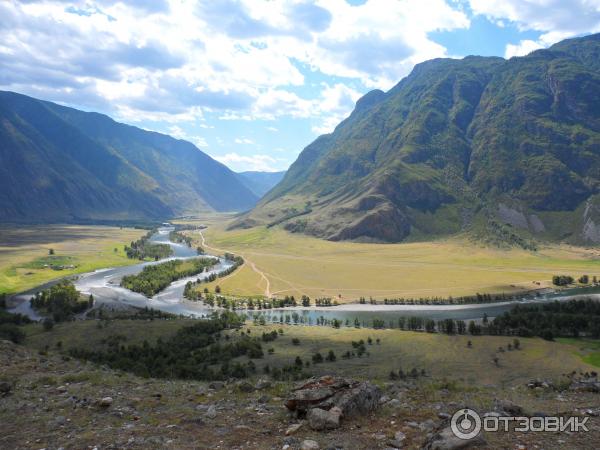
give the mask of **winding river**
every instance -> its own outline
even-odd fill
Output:
[[[212,309],[200,302],[192,302],[182,298],[186,282],[207,278],[212,274],[221,272],[231,267],[231,263],[219,257],[219,262],[207,272],[178,280],[170,284],[167,288],[150,298],[139,293],[133,292],[120,286],[121,279],[125,276],[140,273],[144,267],[176,259],[186,259],[198,257],[196,250],[183,244],[170,241],[169,234],[175,228],[167,227],[162,227],[150,238],[150,242],[158,244],[169,244],[174,252],[171,257],[155,262],[145,262],[128,266],[102,269],[80,275],[73,281],[77,290],[87,295],[93,294],[97,307],[104,304],[116,307],[123,305],[142,307],[147,307],[175,314],[182,314],[188,316],[201,317],[210,313]],[[11,311],[27,315],[36,321],[42,318],[31,307],[29,301],[34,294],[47,285],[44,285],[14,297],[18,304]]]
[[[76,288],[87,295],[92,294],[97,305],[110,305],[114,307],[125,305],[151,308],[179,315],[195,317],[205,317],[215,310],[201,302],[193,302],[182,298],[186,282],[206,278],[212,274],[222,272],[230,267],[231,263],[221,258],[215,266],[209,271],[173,282],[168,287],[151,298],[120,287],[120,282],[123,276],[139,273],[145,266],[157,264],[174,259],[185,259],[197,257],[196,250],[186,245],[170,241],[169,235],[174,228],[162,227],[150,238],[150,242],[170,245],[173,250],[173,256],[158,262],[145,262],[128,266],[103,269],[79,275],[74,282]],[[256,311],[245,311],[248,316],[264,315],[267,321],[278,321],[295,313],[302,317],[302,323],[315,324],[320,317],[329,320],[336,319],[353,323],[356,318],[364,325],[371,324],[374,318],[384,320],[386,325],[397,321],[399,317],[416,316],[437,320],[449,318],[457,320],[480,320],[485,314],[491,318],[499,315],[513,308],[519,304],[532,304],[558,300],[567,300],[582,295],[598,294],[600,287],[581,289],[551,293],[525,299],[497,303],[456,305],[385,305],[349,304],[332,307],[302,307]],[[42,319],[30,306],[29,299],[45,286],[41,286],[14,297],[18,304],[11,311],[25,314],[35,320]]]

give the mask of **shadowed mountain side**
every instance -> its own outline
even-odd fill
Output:
[[[253,206],[258,197],[239,181],[236,174],[198,149],[191,143],[119,123],[102,114],[84,112],[10,92],[0,92],[0,217],[5,221],[64,221],[79,219],[157,219],[185,213],[212,210],[222,211],[245,210]]]

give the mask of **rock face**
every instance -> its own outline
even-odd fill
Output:
[[[378,387],[370,383],[329,376],[318,378],[313,378],[305,382],[293,391],[285,404],[289,410],[295,412],[298,417],[307,417],[311,428],[318,430],[337,428],[341,417],[350,417],[360,414],[365,414],[377,408],[382,394]]]
[[[307,416],[309,426],[314,430],[320,431],[321,430],[335,429],[339,427],[342,413],[338,407],[333,407],[329,411],[319,408],[313,408],[308,411]]]

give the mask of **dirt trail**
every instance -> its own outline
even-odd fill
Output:
[[[264,295],[269,299],[272,295],[270,288],[270,281],[264,272],[257,268],[255,264],[251,260],[250,261],[244,253],[236,252],[243,257],[245,262],[251,267],[253,271],[260,275],[265,282],[266,286],[264,291]],[[218,252],[224,251],[223,249],[219,249],[211,246],[207,244],[204,236],[201,229],[199,232],[202,243],[202,247]]]

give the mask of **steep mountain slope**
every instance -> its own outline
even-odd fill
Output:
[[[0,218],[4,221],[58,221],[84,219],[157,219],[199,210],[216,210],[227,211],[249,209],[258,198],[237,179],[236,174],[203,153],[190,143],[116,122],[104,115],[84,112],[9,92],[0,92]]]
[[[266,194],[270,190],[278,183],[279,183],[285,174],[285,171],[275,172],[246,171],[237,173],[238,177],[242,183],[252,191],[256,195],[260,198]]]
[[[281,182],[263,198],[253,212],[237,223],[241,226],[283,223],[287,230],[307,233],[333,240],[350,239],[393,241],[453,233],[466,229],[479,230],[517,240],[533,235],[577,241],[600,241],[599,215],[600,159],[600,34],[569,40],[520,58],[467,57],[461,60],[437,59],[417,65],[410,75],[388,92],[372,91],[359,100],[353,113],[330,134],[320,137],[304,149]]]

